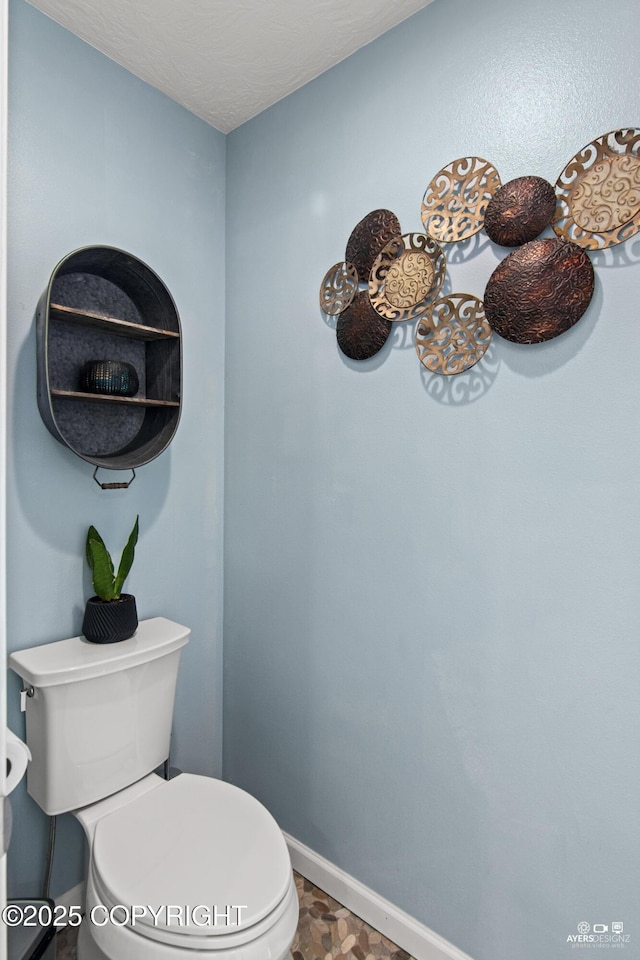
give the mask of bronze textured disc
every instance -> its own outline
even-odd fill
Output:
[[[485,291],[484,302],[486,316],[493,330],[506,339],[517,343],[532,344],[549,340],[565,332],[577,322],[588,307],[594,288],[594,270],[588,254],[576,244],[554,237],[533,240],[507,256],[496,268],[490,278]]]
[[[416,331],[415,344],[419,359],[429,371],[447,376],[462,373],[479,361],[487,350],[492,338],[492,331],[486,319],[483,303],[471,294],[451,294],[437,300],[428,314],[419,320]]]
[[[622,242],[640,232],[640,129],[628,128],[610,132],[597,138],[580,150],[568,163],[556,182],[557,201],[553,225],[555,233],[572,241],[586,249],[603,249]]]
[[[321,284],[319,298],[321,308],[328,316],[337,316],[354,300],[358,287],[358,275],[353,264],[341,262],[332,266],[325,275]]]
[[[378,209],[369,213],[356,225],[349,238],[344,259],[354,265],[361,281],[366,282],[375,260],[379,253],[391,239],[401,233],[400,221],[392,211],[385,209]]]
[[[378,315],[371,305],[367,291],[363,290],[358,293],[354,301],[339,317],[336,328],[337,339],[339,347],[344,354],[354,360],[366,360],[374,356],[384,345],[392,329],[392,324]]]
[[[553,186],[543,178],[536,176],[523,176],[510,181],[499,188],[489,202],[485,213],[484,226],[486,232],[492,241],[503,246],[512,247],[526,243],[536,238],[552,221],[556,204],[556,198]]]
[[[499,173],[487,160],[479,157],[464,157],[453,161],[439,171],[430,182],[424,195],[421,210],[421,215],[426,234],[441,242],[463,241],[479,232],[483,225],[485,213],[489,201],[501,184]]]
[[[371,270],[368,287],[371,304],[379,315],[390,321],[410,321],[423,314],[438,294],[446,275],[446,259],[438,243],[432,238],[420,233],[411,233],[394,238],[385,246],[376,259]]]

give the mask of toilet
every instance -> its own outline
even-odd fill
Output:
[[[116,644],[94,644],[77,637],[15,652],[8,661],[26,687],[26,741],[33,757],[27,772],[27,790],[47,815],[72,812],[83,826],[88,848],[84,916],[78,936],[78,960],[266,960],[281,960],[288,956],[298,921],[298,902],[289,855],[283,836],[273,817],[255,798],[239,788],[217,779],[184,773],[166,781],[154,772],[168,758],[176,682],[181,651],[190,638],[190,629],[161,617],[141,621],[133,638]]]

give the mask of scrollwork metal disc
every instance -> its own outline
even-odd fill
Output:
[[[330,316],[336,316],[343,312],[352,302],[358,290],[358,274],[353,264],[346,262],[340,262],[333,265],[327,272],[321,284],[319,298],[320,306],[324,313]]]
[[[602,249],[625,241],[640,232],[640,129],[629,128],[610,132],[597,138],[580,150],[568,163],[557,180],[555,189],[557,198],[553,227],[556,234],[574,242],[585,249]]]
[[[579,320],[589,305],[594,290],[594,270],[588,254],[575,243],[554,237],[534,240],[508,255],[495,269],[486,287],[484,301],[486,316],[493,330],[506,339],[517,343],[532,344],[549,340],[565,332]]]
[[[483,303],[473,295],[462,293],[445,296],[436,301],[430,311],[418,321],[415,339],[416,350],[421,363],[431,372],[447,376],[459,374],[469,369],[482,358],[492,340],[492,331],[486,318]]]
[[[345,255],[345,260],[353,264],[363,282],[367,280],[375,259],[386,244],[394,237],[400,235],[401,229],[399,220],[392,211],[385,209],[377,209],[366,215],[356,226],[352,232],[347,243]]]
[[[420,233],[409,233],[393,239],[386,245],[374,262],[369,279],[368,289],[372,306],[379,315],[389,321],[410,321],[423,314],[438,295],[446,274],[446,259],[438,243],[432,238]]]
[[[392,324],[378,315],[372,308],[366,289],[359,292],[353,302],[339,317],[336,328],[337,341],[342,352],[353,360],[367,360],[376,354],[384,345],[392,329]]]
[[[453,161],[439,171],[431,181],[426,190],[422,201],[421,214],[426,234],[441,242],[452,242],[466,240],[481,230],[487,205],[502,183],[496,168],[485,159],[478,157],[465,157]]]
[[[523,176],[510,181],[499,188],[488,203],[484,219],[484,229],[492,241],[503,246],[515,247],[535,239],[552,221],[556,205],[556,198],[553,186],[543,178],[536,176]]]

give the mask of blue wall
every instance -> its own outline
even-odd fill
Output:
[[[94,523],[117,555],[138,512],[141,530],[137,558],[126,587],[136,595],[140,617],[163,615],[193,627],[192,641],[183,654],[179,684],[172,760],[191,772],[220,773],[221,689],[225,170],[225,137],[67,32],[21,0],[12,0],[10,12],[9,346],[8,525],[8,633],[10,650],[79,634],[85,598],[92,593],[82,550],[88,524]],[[172,293],[181,316],[184,339],[184,397],[182,421],[172,445],[162,456],[142,469],[128,492],[102,492],[91,479],[92,468],[50,437],[36,407],[34,309],[55,265],[68,252],[90,243],[112,245],[132,252],[158,273]],[[21,785],[12,796],[16,826],[9,858],[9,893],[14,896],[35,896],[41,889],[47,821]],[[52,891],[54,895],[80,881],[81,830],[69,816],[62,819]],[[24,728],[17,704],[18,678],[9,674],[9,725],[20,735]]]
[[[364,365],[346,361],[318,307],[318,284],[329,266],[342,258],[349,232],[366,212],[385,205],[395,210],[405,231],[421,230],[420,201],[431,176],[453,158],[477,153],[496,163],[504,181],[530,172],[554,180],[575,151],[602,132],[640,122],[640,16],[636,1],[436,0],[431,6],[228,136],[225,511],[225,776],[260,796],[288,832],[480,960],[560,960],[577,923],[623,921],[634,942],[640,941],[637,730],[639,726],[640,388],[638,378],[640,241],[595,257],[598,284],[590,310],[574,330],[546,346],[523,347],[497,340],[481,366],[452,382],[422,372],[412,344],[413,329],[398,328],[383,353]],[[480,294],[503,252],[484,239],[449,249],[451,288]]]

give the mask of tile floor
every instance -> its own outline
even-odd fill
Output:
[[[408,953],[398,947],[302,876],[294,874],[300,903],[300,919],[292,948],[293,960],[413,960]],[[67,928],[59,933],[56,960],[76,960],[76,928]]]

